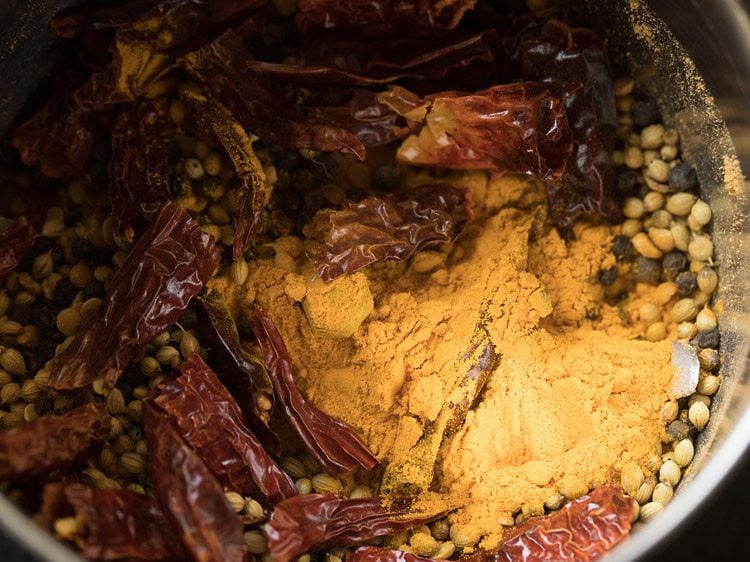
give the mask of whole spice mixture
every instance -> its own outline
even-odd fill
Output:
[[[45,104],[15,131],[12,141],[27,168],[3,178],[0,227],[0,477],[2,490],[42,526],[92,560],[278,561],[596,560],[621,541],[638,519],[646,521],[662,511],[694,457],[693,437],[709,422],[711,400],[720,385],[717,314],[711,299],[718,283],[710,234],[711,208],[697,196],[697,174],[680,156],[679,133],[662,125],[658,107],[626,76],[615,81],[604,38],[556,13],[470,0],[288,1],[140,0],[57,16],[50,31],[68,43]]]

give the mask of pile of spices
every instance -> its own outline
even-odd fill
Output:
[[[662,125],[658,109],[627,76],[614,81],[604,41],[588,29],[466,0],[437,3],[397,0],[353,12],[350,3],[313,0],[261,2],[170,0],[61,15],[51,22],[52,33],[80,44],[76,60],[60,68],[50,101],[16,131],[13,141],[29,170],[16,173],[2,193],[0,228],[0,472],[1,489],[43,527],[93,560],[366,561],[598,559],[627,535],[633,522],[656,516],[671,499],[695,452],[692,438],[709,423],[711,401],[721,382],[711,208],[699,198],[696,171],[681,159],[678,133]]]

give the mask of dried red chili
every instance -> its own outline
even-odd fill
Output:
[[[354,0],[300,0],[296,21],[298,29],[304,34],[315,33],[337,33],[349,36],[382,37],[394,37],[401,33],[437,33],[454,28],[460,21],[466,11],[473,8],[476,0],[376,0],[365,2]]]
[[[183,548],[172,531],[166,518],[154,498],[127,490],[95,489],[79,484],[51,483],[44,488],[41,511],[35,518],[42,526],[52,530],[55,519],[75,515],[77,522],[77,529],[73,540],[87,559],[104,561],[128,559],[166,562],[184,560]]]
[[[150,476],[155,495],[161,508],[184,546],[194,560],[201,562],[223,561],[228,562],[243,562],[247,560],[247,551],[244,541],[241,523],[225,496],[220,484],[197,454],[192,451],[170,424],[170,419],[149,403],[145,401],[143,423],[150,456]]]
[[[422,249],[438,244],[452,241],[460,234],[472,215],[470,200],[467,191],[444,184],[419,186],[398,196],[372,196],[357,202],[346,202],[340,211],[323,210],[313,218],[311,230],[322,246],[310,255],[322,280],[329,281],[343,274],[354,272],[372,263],[383,260],[405,260]]]
[[[350,428],[342,422],[326,414],[307,401],[296,387],[292,373],[291,360],[282,338],[272,321],[261,309],[256,307],[250,319],[253,331],[259,343],[266,368],[273,384],[275,394],[280,410],[291,425],[308,451],[328,473],[335,475],[360,467],[367,469],[373,468],[379,462]]]
[[[197,296],[198,330],[202,341],[208,350],[210,362],[215,368],[220,380],[233,396],[244,414],[244,418],[249,428],[260,440],[266,449],[276,455],[281,454],[280,440],[268,427],[272,410],[263,409],[258,406],[258,398],[262,395],[273,404],[273,385],[260,360],[249,355],[242,347],[236,325],[228,309],[216,295],[210,293],[207,297]]]
[[[573,139],[565,109],[565,91],[561,86],[537,82],[524,82],[495,86],[474,93],[444,92],[426,96],[423,100],[399,86],[381,95],[379,100],[407,118],[415,127],[415,134],[406,138],[398,150],[397,158],[404,163],[462,169],[490,169],[530,174],[542,179],[560,179],[573,150]]]
[[[404,81],[422,92],[427,88],[433,91],[456,87],[469,88],[473,85],[480,87],[495,72],[498,63],[495,51],[500,39],[494,29],[455,36],[429,38],[394,37],[385,42],[371,42],[358,40],[346,40],[329,37],[319,37],[303,42],[298,57],[284,63],[249,62],[248,66],[254,70],[267,74],[275,79],[299,85],[323,87],[340,86],[376,86],[398,81]]]
[[[144,100],[133,107],[123,109],[112,125],[112,153],[109,164],[109,191],[116,228],[120,231],[133,220],[142,217],[150,222],[157,214],[162,204],[170,199],[170,167],[165,144],[162,138],[164,123],[164,104]]]
[[[18,127],[13,136],[12,143],[19,153],[22,161],[29,166],[37,166],[40,172],[47,177],[58,179],[69,179],[79,176],[82,172],[90,154],[96,137],[97,123],[94,113],[91,109],[83,107],[70,97],[77,84],[76,71],[63,72],[54,86],[52,96],[31,118]]]
[[[266,185],[266,178],[261,164],[253,149],[250,134],[236,121],[228,110],[217,101],[192,91],[186,90],[181,97],[199,131],[208,136],[215,137],[227,152],[242,183],[239,193],[239,208],[234,219],[233,259],[238,259],[242,257],[252,236],[260,226],[261,215],[265,201]]]
[[[314,150],[352,153],[362,160],[366,152],[361,142],[349,131],[324,123],[310,120],[290,102],[262,75],[251,70],[248,63],[254,59],[238,35],[230,30],[199,50],[184,56],[182,63],[186,70],[201,80],[217,98],[227,105],[232,115],[248,131],[265,140],[286,148],[302,148]]]
[[[49,384],[54,389],[71,389],[84,387],[101,376],[108,387],[114,386],[126,365],[140,354],[144,345],[160,332],[172,325],[191,300],[202,288],[219,263],[219,254],[211,236],[203,232],[187,212],[172,203],[166,203],[147,230],[141,236],[109,283],[104,301],[89,323],[80,330],[69,347],[55,358]]]
[[[23,256],[33,247],[36,236],[36,231],[28,222],[25,218],[19,218],[14,221],[6,228],[0,232],[0,280],[14,270]]]
[[[14,428],[0,431],[0,481],[21,481],[34,479],[56,469],[66,469],[82,461],[91,450],[102,443],[110,435],[110,418],[103,406],[89,403],[59,415],[47,415]]]
[[[596,213],[614,221],[621,219],[620,206],[615,202],[614,170],[609,156],[614,146],[617,122],[612,71],[606,50],[606,41],[587,29],[570,27],[562,21],[552,19],[543,25],[537,38],[529,38],[533,26],[525,26],[526,39],[520,39],[519,54],[522,75],[525,79],[572,84],[576,86],[565,99],[565,105],[575,144],[573,156],[569,159],[563,180],[548,183],[548,192],[551,209],[559,226],[568,230],[577,217],[585,213]]]
[[[246,495],[252,495],[271,505],[299,494],[294,483],[265,451],[259,441],[245,426],[240,408],[209,366],[196,354],[182,364],[180,377],[162,384],[153,403],[168,414],[184,439],[202,459],[225,488]]]
[[[459,562],[591,562],[599,559],[626,537],[630,530],[635,507],[634,501],[624,495],[621,489],[610,486],[601,486],[589,494],[571,502],[555,514],[534,518],[518,529],[495,550],[478,552],[458,557]],[[431,559],[403,552],[363,546],[347,555],[346,562],[431,562]]]
[[[369,498],[349,499],[331,495],[305,494],[282,502],[276,506],[268,523],[262,527],[267,536],[270,553],[277,562],[289,562],[302,554],[333,546],[347,546],[359,544],[376,537],[396,534],[426,523],[442,515],[417,513],[405,508],[384,509],[380,498]]]

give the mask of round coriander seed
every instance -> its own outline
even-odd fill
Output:
[[[679,465],[673,460],[667,460],[662,465],[659,471],[659,481],[668,483],[673,487],[677,485],[681,478],[681,473]]]
[[[623,489],[631,496],[637,494],[636,493],[643,483],[645,479],[643,472],[639,466],[634,463],[629,463],[623,467],[621,474],[621,484]]]
[[[225,492],[225,497],[236,513],[240,513],[244,509],[245,501],[242,495],[236,492],[232,491]]]
[[[244,533],[244,538],[245,544],[249,553],[259,555],[268,551],[268,546],[266,537],[260,530],[251,530]]]
[[[652,498],[654,502],[657,502],[662,505],[667,505],[671,500],[674,494],[673,489],[669,484],[664,482],[659,482],[656,486],[653,493]]]
[[[187,158],[183,160],[183,164],[185,172],[189,179],[196,181],[200,180],[204,177],[205,173],[203,165],[199,159],[195,158]]]
[[[663,505],[655,501],[653,501],[641,506],[640,511],[640,519],[645,522],[649,520],[657,515],[663,511],[664,507]]]
[[[676,444],[674,448],[674,462],[679,466],[683,468],[690,464],[694,455],[694,446],[691,439],[683,439]]]
[[[688,411],[688,419],[698,430],[703,429],[708,423],[710,415],[710,411],[707,405],[702,402],[695,402],[690,407]]]
[[[326,473],[318,473],[311,479],[312,487],[316,492],[339,495],[343,492],[343,486],[336,478]]]

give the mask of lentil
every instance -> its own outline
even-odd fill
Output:
[[[663,255],[662,251],[657,248],[647,234],[641,232],[632,237],[632,242],[633,246],[638,253],[647,258],[659,260]]]

